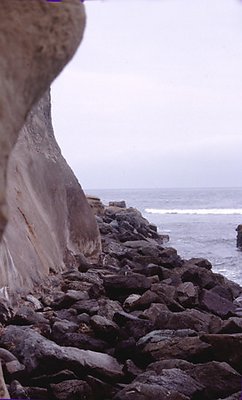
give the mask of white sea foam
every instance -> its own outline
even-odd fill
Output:
[[[158,214],[162,215],[169,214],[192,215],[242,215],[242,209],[220,209],[216,208],[212,209],[160,209],[149,208],[145,209],[146,212],[152,214]]]

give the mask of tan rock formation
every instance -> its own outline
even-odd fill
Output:
[[[44,0],[1,0],[0,27],[0,142],[0,238],[5,227],[7,216],[7,211],[5,198],[6,194],[6,173],[9,154],[17,139],[18,134],[24,123],[26,117],[32,106],[43,94],[74,53],[82,37],[85,24],[85,16],[83,4],[78,0],[64,0],[60,3],[48,2]]]
[[[50,101],[49,93],[46,93],[37,106],[33,108],[20,134],[19,138],[10,158],[7,178],[8,182],[7,196],[9,207],[9,219],[0,248],[0,287],[10,286],[15,292],[23,289],[32,288],[33,284],[39,284],[46,275],[51,271],[57,272],[63,270],[65,261],[72,263],[74,255],[82,253],[88,257],[94,257],[99,254],[100,246],[99,234],[94,216],[83,192],[76,178],[64,159],[55,140],[51,122]]]

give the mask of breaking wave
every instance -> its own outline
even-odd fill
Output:
[[[242,215],[242,209],[220,209],[216,208],[212,209],[160,209],[148,208],[144,210],[150,214],[158,214],[162,215],[169,214],[192,215]]]

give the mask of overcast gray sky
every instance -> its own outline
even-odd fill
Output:
[[[75,172],[84,189],[97,188],[126,188],[232,186],[242,186],[242,3],[238,0],[110,0],[110,1],[85,1],[88,20],[84,40],[73,60],[52,86],[53,119],[56,136],[65,157]]]

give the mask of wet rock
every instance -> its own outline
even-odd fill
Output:
[[[200,295],[199,299],[201,308],[221,317],[222,318],[226,318],[233,315],[235,311],[235,307],[232,302],[218,295],[217,294],[205,289],[203,289]]]
[[[192,265],[195,265],[201,268],[206,268],[204,269],[210,270],[212,269],[212,265],[211,262],[206,259],[202,258],[192,258],[187,261],[187,262]]]
[[[238,225],[236,229],[237,233],[237,246],[240,250],[242,247],[242,225]]]
[[[84,381],[78,380],[69,380],[56,384],[54,384],[50,385],[52,393],[53,393],[54,399],[59,400],[81,399],[90,400],[94,400],[93,394],[91,389],[89,385]]]
[[[142,293],[151,288],[151,284],[145,276],[138,274],[129,273],[125,276],[119,275],[111,275],[104,278],[104,287],[107,293],[111,298],[115,299],[119,298],[119,296],[137,293],[137,294]]]
[[[0,340],[1,344],[7,348],[11,348],[14,354],[25,366],[28,373],[31,374],[43,372],[56,372],[64,368],[68,368],[72,370],[78,369],[86,372],[90,371],[101,376],[115,380],[121,379],[123,375],[122,368],[114,358],[108,355],[87,350],[82,350],[71,347],[62,347],[43,337],[37,332],[30,328],[13,326],[8,326],[2,333]]]

